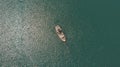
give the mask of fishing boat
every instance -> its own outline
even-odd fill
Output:
[[[58,25],[56,25],[55,28],[57,34],[60,39],[64,42],[66,42],[66,38],[63,32],[61,27]]]

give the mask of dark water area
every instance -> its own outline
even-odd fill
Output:
[[[119,1],[115,0],[102,0],[98,1],[94,0],[88,1],[90,0],[0,0],[0,67],[119,67],[120,55],[120,48],[119,50],[120,44],[120,30],[119,32],[120,26],[119,28],[120,22],[120,6]],[[67,40],[65,43],[60,40],[57,35],[54,29],[55,25],[60,25],[62,28],[64,33],[65,33]]]

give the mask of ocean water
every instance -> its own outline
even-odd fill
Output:
[[[106,1],[99,1],[91,0],[93,1],[83,0],[0,0],[0,67],[119,67],[119,60],[120,52],[119,54],[120,48],[119,50],[120,45],[119,38],[119,33],[120,35],[119,29],[120,7],[119,2],[104,0]],[[54,28],[56,25],[60,25],[62,28],[68,41],[64,43],[60,40],[57,35]]]

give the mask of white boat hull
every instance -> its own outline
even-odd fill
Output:
[[[58,25],[56,25],[55,28],[57,34],[60,39],[64,42],[66,41],[66,38],[63,32],[62,33],[62,28]],[[61,31],[61,32],[60,33],[60,31]]]

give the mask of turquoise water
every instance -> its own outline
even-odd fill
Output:
[[[0,0],[0,67],[119,67],[119,55],[120,57],[119,50],[119,43],[120,45],[119,38],[119,33],[120,35],[119,29],[120,7],[119,2],[113,1],[98,1],[94,0],[90,1],[84,0],[13,0]],[[54,29],[55,25],[60,25],[62,28],[67,38],[67,42],[65,43],[60,40],[56,34]]]

